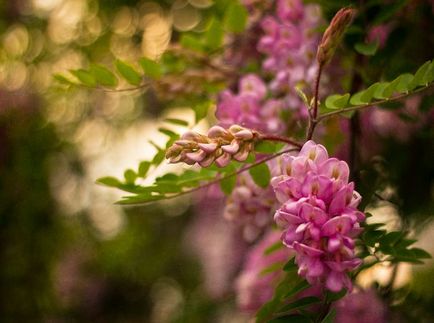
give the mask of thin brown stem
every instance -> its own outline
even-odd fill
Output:
[[[184,195],[192,193],[211,186],[218,183],[223,180],[236,176],[242,173],[263,163],[273,159],[283,154],[294,151],[299,151],[299,148],[289,148],[291,149],[286,149],[267,157],[249,165],[242,167],[236,171],[215,179],[204,184],[189,190],[178,193],[170,196],[166,196],[163,200],[172,199]],[[128,203],[128,205],[141,204],[141,205],[153,202],[157,202],[155,201],[132,203]],[[121,202],[116,204],[125,204]]]
[[[289,138],[282,136],[267,134],[261,134],[260,137],[261,140],[275,141],[280,142],[286,143],[294,146],[300,148],[302,147],[302,144],[295,141]]]
[[[317,120],[318,112],[319,90],[319,87],[323,68],[323,64],[319,63],[318,73],[317,73],[315,81],[314,92],[314,99],[312,111],[310,109],[309,112],[309,124],[307,134],[307,140],[308,140],[312,139],[316,126],[318,122]]]

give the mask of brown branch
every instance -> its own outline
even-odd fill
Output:
[[[268,157],[262,159],[252,164],[243,167],[234,172],[228,174],[222,177],[220,177],[207,183],[186,191],[181,192],[173,195],[162,198],[161,200],[166,200],[171,199],[188,194],[192,193],[211,186],[218,183],[223,180],[236,176],[242,173],[263,163],[273,159],[285,153],[295,151],[299,151],[299,148],[290,148],[274,154]],[[145,204],[158,201],[157,199],[152,201],[136,202],[126,204],[121,201],[115,204],[128,205],[132,205]]]

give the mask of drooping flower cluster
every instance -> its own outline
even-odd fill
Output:
[[[233,124],[239,124],[262,132],[271,133],[282,133],[285,127],[279,116],[279,112],[283,109],[283,103],[279,100],[271,99],[266,101],[267,87],[261,78],[254,74],[249,74],[240,79],[238,86],[238,94],[234,94],[231,90],[226,90],[221,93],[219,102],[217,106],[216,116],[222,126],[227,127]]]
[[[215,126],[211,127],[206,135],[202,135],[196,132],[188,131],[181,136],[181,139],[176,141],[166,152],[166,157],[172,163],[184,162],[190,165],[197,163],[203,167],[208,167],[214,162],[219,167],[225,167],[233,159],[240,161],[244,161],[252,150],[255,142],[259,135],[256,131],[244,128],[237,125],[232,125],[229,129],[225,129],[219,126]]]
[[[283,105],[288,107],[296,112],[297,117],[307,117],[307,111],[304,103],[297,95],[293,89],[298,85],[313,84],[317,69],[314,59],[318,44],[320,39],[318,34],[315,30],[322,21],[319,7],[315,5],[303,5],[302,0],[278,0],[276,4],[276,15],[271,16],[267,16],[262,20],[261,25],[265,35],[260,38],[257,47],[259,51],[267,56],[263,62],[263,68],[274,76],[269,89],[276,94],[284,94],[283,101]]]
[[[324,284],[329,290],[338,291],[344,287],[351,289],[352,285],[347,273],[360,265],[361,260],[355,257],[354,247],[355,243],[354,239],[361,231],[360,224],[365,218],[364,214],[356,209],[362,198],[354,189],[354,183],[348,182],[349,176],[349,169],[346,163],[335,158],[329,158],[326,148],[311,141],[307,141],[297,156],[284,155],[282,159],[282,167],[283,175],[274,177],[271,182],[276,194],[277,199],[283,204],[275,214],[275,220],[284,230],[281,238],[284,244],[296,252],[296,261],[299,268],[298,273],[305,278],[313,285]]]
[[[376,293],[373,289],[367,289],[369,290],[360,291],[346,295],[346,296],[337,302],[335,306],[336,312],[335,323],[345,323],[349,322],[356,323],[374,322],[379,323],[383,323],[388,322],[387,315],[387,309],[386,305]]]
[[[267,255],[265,250],[279,240],[279,233],[276,231],[270,231],[248,252],[243,269],[236,281],[235,286],[237,294],[237,302],[240,309],[246,312],[253,312],[259,309],[261,306],[272,298],[275,286],[282,276],[283,271],[276,271],[265,274],[260,274],[267,268],[274,264],[281,263],[283,265],[291,256],[292,252],[286,248],[279,249]]]
[[[237,184],[230,196],[227,197],[224,213],[225,218],[242,227],[243,238],[247,241],[253,241],[269,226],[272,221],[272,212],[276,209],[277,205],[272,188],[262,188],[256,185],[250,175],[246,174],[240,174],[237,178]],[[272,174],[276,168],[274,163],[271,160],[268,164]]]

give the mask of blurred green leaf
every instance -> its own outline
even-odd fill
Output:
[[[289,314],[295,310],[296,310],[318,303],[322,301],[317,297],[309,296],[310,297],[305,297],[297,300],[284,306],[279,309],[277,314],[281,314],[285,313]]]
[[[245,30],[247,23],[248,13],[245,7],[236,0],[232,1],[226,10],[224,18],[224,25],[225,29],[231,32],[236,33],[241,33]]]
[[[126,183],[130,184],[134,183],[137,177],[137,174],[132,169],[128,169],[124,172],[124,176]]]
[[[261,187],[264,188],[268,187],[270,182],[271,176],[271,174],[267,164],[265,162],[249,169],[249,172],[251,176],[255,183],[256,184]]]
[[[173,118],[168,118],[164,119],[164,121],[172,124],[183,126],[187,127],[189,125],[187,121],[179,119]]]
[[[160,79],[162,74],[162,72],[161,65],[155,61],[147,58],[146,57],[142,57],[139,61],[139,63],[144,71],[145,75],[153,79]]]
[[[255,144],[254,151],[260,153],[271,154],[275,153],[279,151],[283,148],[285,144],[277,142],[267,141],[263,140],[265,141],[259,141],[259,142]]]
[[[362,43],[360,42],[355,44],[354,49],[359,53],[366,56],[373,56],[377,52],[379,44],[377,40],[376,42],[370,43]]]
[[[95,87],[97,83],[94,77],[87,71],[83,69],[78,69],[76,70],[70,70],[70,73],[74,75],[81,83],[89,87]]]
[[[109,177],[104,177],[97,179],[96,183],[111,187],[115,187],[117,188],[121,186],[122,184],[118,179],[114,177],[111,177],[107,176]]]
[[[225,193],[227,195],[231,194],[236,184],[236,176],[230,176],[220,181],[220,187],[224,194]]]
[[[101,85],[110,87],[114,87],[118,85],[118,80],[114,74],[104,66],[92,64],[90,67],[90,72],[95,79],[97,83]]]
[[[151,165],[152,164],[148,161],[143,161],[139,164],[138,171],[138,176],[141,177],[145,177],[147,174]]]
[[[182,34],[180,39],[180,43],[182,47],[193,50],[201,52],[203,52],[204,49],[202,44],[200,40],[192,35],[188,34]]]
[[[333,307],[332,309],[330,309],[326,316],[324,318],[321,322],[322,323],[334,323],[334,320],[336,315],[336,311]]]
[[[130,65],[125,62],[120,60],[116,60],[115,64],[117,69],[119,73],[129,84],[137,86],[141,84],[142,80],[142,78],[140,74]]]
[[[214,50],[220,47],[221,47],[223,41],[224,31],[221,22],[214,17],[210,20],[209,26],[204,35],[205,44],[209,49]]]
[[[208,113],[208,109],[210,108],[211,102],[207,101],[206,102],[202,102],[197,104],[194,106],[195,118],[195,122],[197,123],[206,117]]]
[[[350,95],[348,92],[347,94],[341,95],[338,94],[329,96],[326,98],[325,103],[326,108],[335,110],[336,109],[341,109],[347,107],[350,96]]]

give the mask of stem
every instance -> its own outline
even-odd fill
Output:
[[[295,141],[289,138],[281,136],[275,135],[266,134],[262,134],[259,138],[262,140],[275,141],[279,142],[283,142],[297,147],[300,148],[302,147],[302,144]]]
[[[285,153],[295,151],[299,151],[299,148],[290,148],[281,151],[270,156],[262,159],[252,164],[243,167],[234,172],[228,174],[222,177],[220,177],[207,183],[189,190],[185,191],[169,196],[165,196],[162,200],[166,200],[175,198],[184,195],[192,193],[211,186],[221,181],[232,177],[242,173],[263,163],[273,159]],[[153,201],[133,203],[128,203],[125,205],[136,205],[140,204],[141,205],[149,203],[156,202],[154,199]],[[125,204],[121,202],[115,204]]]
[[[316,120],[318,123],[332,116],[347,112],[355,111],[374,106],[383,104],[389,102],[397,101],[408,97],[414,94],[430,89],[434,84],[434,83],[431,84],[409,93],[404,94],[391,98],[381,100],[370,103],[364,105],[360,105],[352,107],[342,109],[326,113],[319,116],[317,120]]]
[[[314,132],[315,129],[318,122],[317,118],[318,114],[318,110],[319,90],[319,86],[322,73],[323,65],[324,64],[319,63],[318,73],[317,74],[315,82],[314,93],[314,98],[313,109],[312,113],[309,109],[309,125],[307,133],[307,140],[308,140],[312,139]]]

